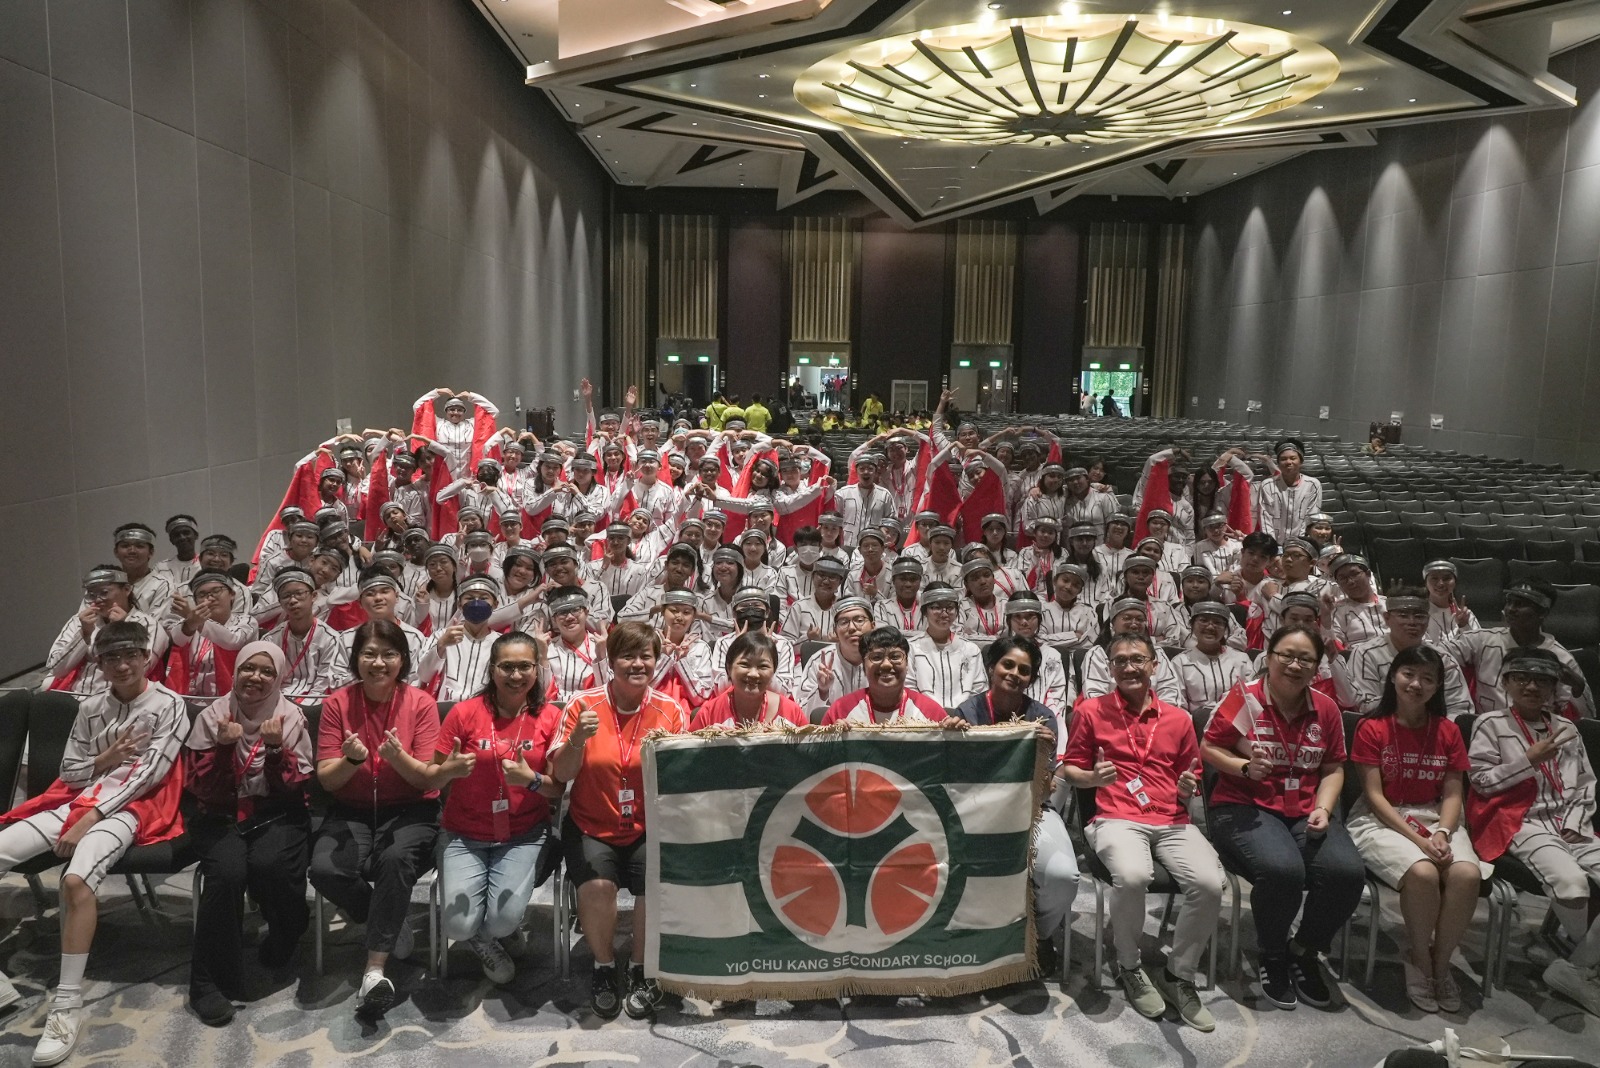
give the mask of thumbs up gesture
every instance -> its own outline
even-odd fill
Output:
[[[1195,794],[1199,787],[1201,772],[1201,763],[1199,759],[1194,759],[1189,768],[1180,775],[1177,784],[1177,792],[1179,801],[1187,801]]]
[[[1095,785],[1100,786],[1108,785],[1116,781],[1117,771],[1115,765],[1106,759],[1105,751],[1102,747],[1097,749],[1093,771],[1095,778]]]
[[[460,739],[454,741],[451,752],[440,763],[440,773],[444,779],[451,780],[467,777],[475,768],[476,754],[472,752],[463,752]]]
[[[506,781],[510,784],[522,787],[529,787],[539,778],[538,773],[527,764],[525,751],[518,751],[515,760],[507,758],[501,760],[501,765]]]

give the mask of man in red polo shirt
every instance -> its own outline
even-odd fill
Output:
[[[1120,981],[1134,1009],[1149,1018],[1160,1018],[1169,1002],[1189,1024],[1203,1031],[1213,1031],[1216,1022],[1195,991],[1194,978],[1201,954],[1220,912],[1225,875],[1210,841],[1190,822],[1186,804],[1197,789],[1201,772],[1200,753],[1190,714],[1157,698],[1150,687],[1156,664],[1154,644],[1141,633],[1113,637],[1106,652],[1116,688],[1112,693],[1078,703],[1062,763],[1062,775],[1074,788],[1095,790],[1095,814],[1085,834],[1113,878],[1110,915]],[[1169,958],[1153,983],[1142,966],[1138,945],[1145,921],[1145,898],[1157,858],[1185,890]]]

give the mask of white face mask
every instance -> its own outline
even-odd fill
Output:
[[[469,549],[469,557],[472,562],[477,563],[482,563],[488,561],[491,555],[491,550],[487,547],[480,547]]]
[[[808,545],[796,547],[794,551],[796,557],[802,566],[811,567],[821,556],[821,547]]]

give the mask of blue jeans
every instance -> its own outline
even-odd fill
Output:
[[[550,824],[542,823],[524,835],[504,843],[479,842],[446,831],[439,868],[443,905],[444,935],[452,941],[464,941],[480,935],[496,939],[509,936],[519,928],[531,896],[540,853],[551,843]]]
[[[1252,883],[1251,904],[1259,950],[1263,956],[1280,956],[1288,952],[1290,928],[1297,914],[1302,918],[1294,940],[1304,948],[1326,954],[1333,939],[1359,905],[1365,882],[1365,865],[1343,823],[1331,818],[1327,831],[1318,837],[1306,833],[1306,818],[1292,819],[1273,811],[1246,804],[1223,804],[1210,807],[1211,839],[1224,860]]]

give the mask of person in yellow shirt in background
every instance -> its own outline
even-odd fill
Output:
[[[723,429],[725,414],[728,404],[722,392],[717,391],[705,410],[705,419],[709,429],[719,432]]]
[[[862,423],[869,426],[873,425],[874,421],[881,416],[884,410],[884,405],[874,392],[869,394],[862,406]]]
[[[771,416],[771,412],[763,405],[761,394],[753,394],[752,401],[745,409],[745,418],[747,429],[763,433],[767,431]]]
[[[746,422],[747,416],[745,409],[739,405],[737,393],[728,397],[726,406],[722,413],[723,428],[727,428],[728,424],[736,420]]]

